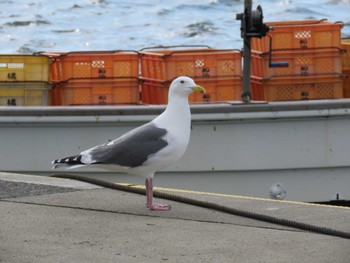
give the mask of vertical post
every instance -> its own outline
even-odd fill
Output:
[[[251,98],[251,91],[250,87],[251,83],[250,79],[251,71],[251,37],[246,34],[242,34],[243,40],[243,48],[244,46],[243,53],[243,87],[241,97],[243,102],[248,103],[250,102]],[[242,25],[244,22],[245,26],[246,32],[250,29],[252,25],[250,25],[250,19],[252,11],[252,0],[245,0],[244,3],[244,9]]]
[[[241,20],[241,36],[243,39],[243,43],[244,47],[243,52],[243,85],[241,97],[242,101],[246,103],[250,102],[252,97],[251,92],[251,82],[250,78],[251,72],[251,38],[256,37],[260,38],[266,36],[269,30],[269,27],[263,23],[263,11],[261,6],[259,5],[256,10],[252,11],[252,0],[244,0],[244,13],[237,14],[236,17],[237,20]]]

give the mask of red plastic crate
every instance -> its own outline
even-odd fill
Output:
[[[52,104],[57,106],[70,105],[106,105],[129,104],[138,104],[140,101],[139,86],[139,82],[137,78],[120,78],[118,79],[107,79],[101,80],[97,79],[88,79],[72,80],[56,84],[53,89],[52,96]]]
[[[204,103],[222,101],[240,100],[242,89],[242,78],[238,76],[231,78],[199,78],[195,79],[196,84],[203,86],[207,92],[206,94],[200,93],[194,93],[189,96],[189,103]],[[161,81],[148,79],[144,79],[144,80],[141,86],[141,98],[142,103],[149,104],[168,104],[168,92],[171,81]]]
[[[200,77],[232,77],[236,75],[242,75],[242,53],[237,50],[198,49],[191,49],[187,50],[162,50],[144,51],[140,52],[141,68],[141,76],[144,78],[148,78],[165,81],[173,79],[179,76]]]
[[[302,77],[289,77],[263,78],[251,77],[251,85],[253,89],[262,89],[264,93],[264,99],[267,101],[281,101],[296,100],[319,99],[334,99],[343,98],[343,79],[340,75],[335,74],[331,75],[317,75]]]
[[[289,66],[287,67],[279,67],[275,68],[269,67],[270,52],[265,53],[253,51],[252,54],[252,61],[251,65],[252,69],[252,75],[263,78],[266,78],[271,76],[286,75],[294,75],[305,76],[316,73],[337,73],[341,74],[342,70],[342,55],[344,51],[338,48],[315,48],[310,49],[297,49],[278,51],[272,51],[271,62],[288,62]]]
[[[340,48],[341,40],[341,28],[345,25],[340,22],[330,22],[324,19],[322,20],[308,20],[294,21],[272,22],[266,22],[266,24],[273,28],[268,33],[272,38],[272,50],[281,49],[311,48],[330,47],[336,47]],[[251,46],[253,51],[268,52],[270,49],[270,37],[265,37],[263,38],[252,38]]]
[[[82,51],[78,52],[73,52],[57,54],[50,54],[53,59],[53,62],[51,66],[50,81],[57,82],[66,81],[71,79],[92,78],[100,78],[100,79],[112,77],[138,77],[139,73],[139,64],[138,53],[135,51]]]

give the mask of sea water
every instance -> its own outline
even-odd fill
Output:
[[[62,1],[50,0],[0,0],[0,54],[9,53],[30,53],[40,51],[108,50],[123,49],[138,50],[145,47],[164,45],[207,45],[217,48],[242,48],[242,41],[240,37],[240,21],[236,21],[236,14],[243,12],[244,0],[178,0],[174,1],[162,0],[69,0]],[[265,21],[320,19],[326,18],[330,21],[343,21],[345,25],[342,31],[342,38],[350,37],[350,0],[254,0],[253,5],[253,10],[260,4],[263,8]]]

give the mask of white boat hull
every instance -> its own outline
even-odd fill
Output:
[[[272,184],[280,184],[286,192],[286,199],[298,201],[328,201],[336,196],[350,200],[350,100],[338,100],[336,101],[314,101],[267,103],[244,105],[240,103],[224,104],[196,105],[192,106],[192,130],[190,143],[187,151],[181,160],[156,176],[156,185],[176,188],[269,198]],[[48,174],[52,174],[51,161],[57,158],[78,153],[83,150],[119,136],[129,130],[153,118],[163,110],[163,106],[128,106],[120,107],[0,107],[0,170],[4,171]],[[142,179],[120,174],[111,180],[118,182],[142,183]],[[85,169],[79,171],[88,174],[96,173],[107,176],[112,174],[99,170]]]

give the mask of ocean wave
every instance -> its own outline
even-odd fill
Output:
[[[30,20],[28,21],[18,21],[8,22],[4,24],[4,26],[17,27],[21,27],[33,25],[49,25],[52,24],[48,21],[46,20],[33,20],[35,21]]]
[[[56,33],[60,33],[58,34],[65,33],[77,33],[81,31],[78,29],[66,29],[64,30],[51,30],[51,32]]]
[[[215,34],[215,32],[217,29],[212,22],[208,21],[203,21],[205,22],[200,22],[192,24],[187,25],[185,28],[186,32],[182,35],[185,37],[194,37],[205,34],[209,33],[210,34]]]
[[[157,15],[163,16],[161,15],[167,15],[172,13],[172,10],[171,9],[167,9],[163,8],[157,12]]]
[[[194,10],[211,10],[212,8],[212,4],[208,3],[206,4],[195,5],[191,4],[183,4],[176,7],[176,9],[181,10],[191,9]]]
[[[328,15],[326,13],[322,13],[309,8],[301,7],[291,7],[293,8],[288,8],[284,11],[287,13],[294,14],[307,14],[308,18],[309,17],[313,16],[312,17],[322,16],[324,17]]]
[[[335,5],[340,5],[338,4],[345,5],[350,5],[350,1],[348,0],[331,0],[327,2],[326,3],[326,4]]]

